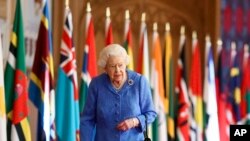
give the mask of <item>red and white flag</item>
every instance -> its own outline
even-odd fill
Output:
[[[164,94],[163,74],[162,57],[162,52],[161,48],[159,35],[157,29],[157,23],[154,23],[153,30],[153,41],[152,52],[151,71],[151,76],[150,81],[151,79],[151,87],[153,91],[153,99],[155,106],[156,111],[158,115],[158,116],[154,123],[155,125],[153,129],[154,130],[158,132],[153,132],[157,134],[153,134],[153,138],[160,141],[166,141],[167,139],[167,120],[166,116],[168,109],[167,104],[167,100]]]
[[[110,9],[108,6],[106,9],[106,14],[105,29],[105,44],[108,45],[113,43],[113,39],[112,26],[110,15],[112,15],[110,13]]]
[[[150,75],[149,72],[149,54],[148,41],[147,26],[145,21],[146,15],[145,13],[142,14],[141,23],[140,35],[139,52],[138,57],[137,61],[138,59],[137,68],[137,72],[145,76],[149,82]]]
[[[193,46],[192,58],[189,85],[189,95],[191,99],[191,105],[192,103],[191,109],[192,113],[191,122],[191,138],[192,140],[201,141],[203,140],[203,103],[202,98],[203,100],[202,91],[202,84],[201,67],[200,50],[199,46],[196,32],[193,32],[193,42],[192,40],[193,45],[192,48]]]
[[[94,34],[94,28],[93,19],[92,19],[90,3],[87,3],[86,23],[86,34],[85,32],[86,41],[84,49],[83,60],[82,70],[81,75],[80,97],[80,102],[79,100],[80,106],[80,112],[84,111],[83,110],[87,94],[88,88],[89,85],[92,78],[97,75],[96,55],[95,39]]]
[[[179,141],[190,141],[190,128],[189,119],[190,111],[189,113],[190,104],[188,96],[188,95],[186,72],[185,54],[186,46],[185,28],[183,25],[181,28],[181,32],[179,44],[179,55],[177,64],[176,77],[175,92],[178,100],[177,118],[177,137]]]
[[[130,11],[126,10],[125,15],[125,28],[124,41],[125,39],[124,43],[124,47],[126,50],[128,54],[130,62],[128,65],[128,69],[133,70],[134,70],[134,62],[133,55],[132,40],[132,34],[130,21],[129,12]]]

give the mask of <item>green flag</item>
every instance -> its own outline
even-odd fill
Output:
[[[170,31],[170,24],[168,23],[166,23],[165,44],[163,66],[164,75],[164,79],[165,95],[168,99],[168,108],[167,125],[168,139],[169,141],[174,140],[175,140],[175,130],[174,111],[175,109],[174,104],[175,98],[174,100],[173,85],[173,67],[172,48],[172,37]]]
[[[28,120],[28,102],[27,81],[25,61],[24,35],[23,26],[21,7],[20,0],[17,0],[16,5],[15,17],[13,26],[13,30],[12,32],[8,58],[7,64],[4,75],[5,91],[6,111],[8,119],[7,128],[7,136],[8,140],[17,140],[15,139],[30,141],[31,139],[30,128]]]

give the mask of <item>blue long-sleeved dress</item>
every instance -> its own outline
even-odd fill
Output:
[[[150,88],[148,83],[145,77],[133,71],[127,70],[128,79],[124,84],[122,88],[118,91],[113,87],[110,80],[108,75],[104,73],[93,79],[92,80],[89,86],[87,98],[83,113],[81,114],[80,127],[80,135],[81,141],[92,141],[93,135],[95,141],[143,141],[144,137],[143,132],[145,129],[145,116],[146,114],[149,123],[153,122],[157,115],[154,109]],[[126,131],[121,131],[115,128],[120,122],[124,120],[133,117],[137,117],[140,122],[138,127],[130,129]],[[96,127],[96,133],[93,132]]]

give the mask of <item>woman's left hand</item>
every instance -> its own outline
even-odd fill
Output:
[[[127,119],[118,124],[117,127],[118,130],[126,131],[137,126],[135,125],[138,125],[138,119],[136,118],[129,118],[131,119]]]

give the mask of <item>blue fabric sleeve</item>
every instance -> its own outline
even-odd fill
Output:
[[[147,116],[147,120],[148,124],[152,123],[155,119],[157,115],[157,112],[156,114],[152,98],[151,90],[149,84],[147,80],[144,76],[141,76],[140,83],[140,104],[141,112],[142,114],[136,117],[140,120],[139,128],[141,131],[142,132],[144,131],[146,126],[145,123],[145,116]]]

